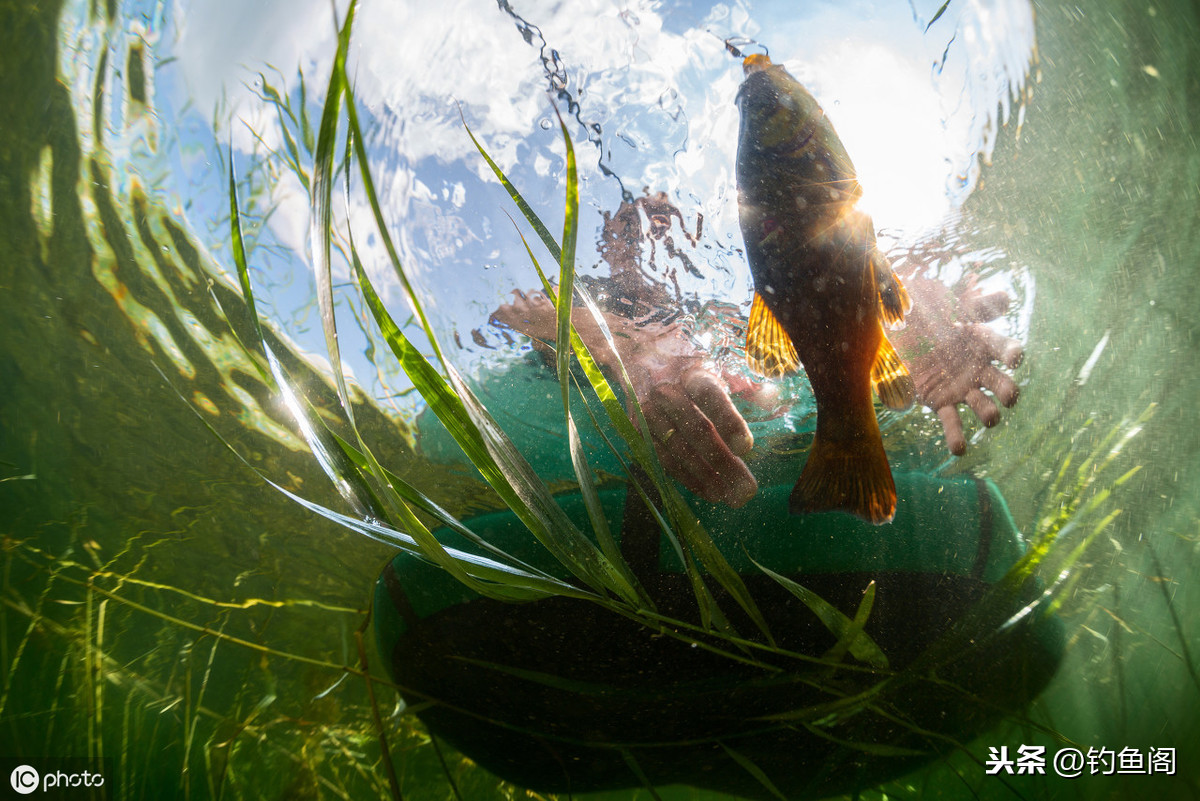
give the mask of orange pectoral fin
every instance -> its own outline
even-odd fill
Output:
[[[878,248],[874,248],[870,259],[878,290],[881,312],[884,323],[890,329],[902,327],[905,314],[911,310],[912,302],[905,288],[892,269],[890,261]]]
[[[905,365],[886,336],[881,333],[881,341],[871,371],[872,387],[884,405],[890,409],[901,410],[909,408],[914,403],[915,391],[914,382]]]
[[[746,353],[748,363],[752,370],[768,377],[781,377],[797,371],[800,366],[800,361],[790,337],[766,304],[762,297],[756,291],[753,301],[747,330]]]

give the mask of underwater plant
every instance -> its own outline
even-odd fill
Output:
[[[319,135],[279,94],[285,145],[278,161],[312,179],[316,246],[323,242],[345,255],[368,317],[434,406],[449,420],[498,494],[512,500],[523,531],[541,533],[545,561],[500,546],[471,519],[440,506],[395,456],[338,368],[314,378],[256,311],[251,281],[254,247],[241,231],[247,217],[230,164],[230,235],[242,296],[224,284],[219,271],[194,270],[242,338],[247,365],[268,397],[281,399],[345,505],[309,499],[320,493],[215,424],[202,396],[179,393],[252,469],[306,514],[331,520],[347,534],[340,539],[314,527],[312,563],[279,559],[282,571],[314,574],[304,598],[273,594],[270,574],[247,573],[226,584],[211,563],[225,555],[199,515],[178,508],[179,531],[149,533],[126,521],[122,548],[105,551],[89,538],[86,509],[34,539],[6,538],[5,607],[7,632],[0,714],[7,720],[51,719],[44,738],[78,728],[87,752],[112,758],[126,797],[160,797],[159,785],[144,783],[158,769],[183,773],[184,794],[260,798],[262,786],[289,777],[280,794],[344,797],[542,797],[493,780],[417,721],[439,701],[395,683],[373,654],[366,605],[327,603],[318,584],[321,574],[339,570],[336,553],[370,537],[415,556],[456,583],[513,610],[533,609],[544,600],[594,607],[597,616],[706,654],[707,664],[734,680],[676,689],[683,704],[720,709],[723,699],[749,731],[676,731],[664,745],[703,746],[741,774],[736,794],[771,798],[798,794],[784,782],[797,767],[794,752],[783,767],[759,756],[753,737],[786,734],[826,745],[836,768],[854,767],[864,788],[878,782],[861,765],[872,760],[918,765],[938,753],[969,787],[983,757],[970,738],[996,718],[1063,741],[1047,716],[1016,711],[970,686],[971,675],[987,675],[989,648],[1022,627],[1069,614],[1106,614],[1097,601],[1081,601],[1115,518],[1115,491],[1128,488],[1137,467],[1111,478],[1125,447],[1150,417],[1133,417],[1094,437],[1096,423],[1045,438],[1038,463],[1053,464],[1025,557],[932,642],[914,638],[892,622],[879,635],[885,593],[865,579],[845,595],[751,565],[710,527],[698,528],[659,469],[641,423],[627,418],[620,378],[599,373],[582,343],[556,353],[565,426],[583,428],[594,414],[621,430],[617,450],[645,474],[644,503],[655,530],[674,533],[685,604],[666,609],[621,552],[604,488],[586,489],[592,473],[581,463],[572,492],[540,483],[432,341],[418,343],[402,335],[360,262],[349,227],[333,223],[336,180],[360,174],[385,242],[388,233],[373,188],[344,59],[351,28],[346,21]],[[578,183],[568,170],[565,183],[568,226],[556,241],[511,183],[520,218],[535,230],[528,257],[541,242],[558,270],[547,294],[577,301],[558,303],[559,343],[572,320],[593,311],[572,277]],[[540,670],[498,662],[475,666],[525,686],[527,696],[594,700],[576,722],[597,722],[597,709],[619,707],[610,686],[564,675],[554,654],[540,654]],[[186,234],[133,189],[147,264],[161,243],[186,254]],[[648,795],[666,794],[652,754],[610,739],[601,743]],[[933,696],[977,716],[957,731],[940,731],[912,714],[914,699]],[[314,246],[323,325],[336,333],[329,251]],[[22,704],[29,673],[45,674],[58,690],[52,709],[31,713]],[[800,649],[783,634],[801,618],[822,632],[821,648]],[[662,700],[660,681],[617,699],[638,711]],[[902,779],[859,797],[915,797],[921,779]],[[153,567],[166,561],[185,564],[190,574],[166,580]],[[88,163],[97,197],[105,197],[104,163]],[[61,653],[40,659],[36,645],[45,638],[65,645]],[[333,403],[310,401],[325,385],[333,382]],[[176,386],[167,356],[150,358]],[[271,538],[247,543],[273,559]],[[229,656],[245,656],[246,672],[234,673]],[[278,513],[270,525],[283,530],[292,518]],[[574,514],[565,514],[568,494],[580,499]],[[420,317],[420,296],[410,291],[415,316]],[[600,645],[588,657],[611,655]],[[101,107],[102,74],[94,92]],[[402,283],[402,264],[390,263]]]
[[[757,576],[735,569],[661,467],[626,369],[618,364],[619,390],[613,387],[573,325],[573,314],[588,314],[612,344],[604,316],[574,275],[579,193],[571,135],[558,119],[566,156],[564,229],[558,241],[470,130],[464,129],[558,269],[552,282],[519,230],[527,257],[556,309],[557,327],[555,366],[570,457],[589,529],[580,528],[442,352],[391,238],[375,187],[346,65],[354,12],[353,2],[342,26],[314,150],[311,186],[313,263],[328,356],[350,437],[339,436],[318,411],[297,399],[258,322],[239,221],[237,183],[230,163],[231,238],[238,275],[258,341],[247,346],[287,402],[320,464],[356,513],[348,515],[306,500],[274,483],[290,499],[346,528],[398,548],[447,574],[480,598],[504,604],[553,600],[584,602],[662,638],[702,651],[715,665],[711,686],[690,688],[700,697],[724,694],[748,710],[706,733],[693,731],[677,743],[657,742],[655,748],[697,748],[712,762],[714,747],[742,774],[723,788],[738,794],[779,797],[860,790],[946,752],[961,752],[977,760],[963,740],[1028,703],[1052,672],[1058,659],[1056,611],[1078,575],[1075,565],[1119,512],[1110,512],[1083,531],[1137,467],[1095,494],[1093,484],[1144,420],[1117,428],[1086,460],[1074,483],[1068,481],[1069,456],[1049,494],[1054,511],[1040,518],[1028,551],[998,580],[974,593],[969,607],[936,636],[903,644],[900,658],[872,637],[876,584],[870,580],[858,588],[858,603],[844,611],[805,585],[753,560]],[[331,254],[336,240],[349,265],[365,307],[406,376],[487,483],[544,551],[540,557],[519,556],[453,515],[381,463],[358,427],[341,365],[333,300]],[[582,396],[585,419],[604,418],[621,440],[607,443],[626,470],[630,495],[636,494],[679,563],[695,607],[691,614],[668,614],[623,553],[578,435],[580,407],[571,390]],[[392,269],[433,353],[432,361],[401,331],[367,274],[348,221],[340,229],[331,210],[337,174],[344,178],[347,203],[356,171]],[[657,687],[592,688],[548,666],[540,672],[498,663],[478,663],[529,691],[577,701],[601,693],[583,708],[600,717],[613,692],[632,692],[637,709],[665,702]],[[648,750],[569,732],[556,732],[568,746],[606,750],[626,766],[653,796],[655,784],[683,780]],[[799,601],[833,643],[813,653],[795,649],[779,629],[796,621],[762,609],[759,600],[781,591]],[[824,783],[786,777],[783,765],[763,762],[772,749],[813,748],[826,773],[846,775]],[[1015,654],[999,673],[1030,674],[1019,687],[986,688],[998,654]],[[445,700],[412,690],[426,714]],[[483,719],[520,736],[511,722]],[[630,724],[618,714],[600,728]],[[446,536],[470,544],[462,548],[445,545]],[[663,678],[666,695],[683,691]],[[790,772],[802,771],[792,754]],[[299,164],[290,145],[288,164]]]

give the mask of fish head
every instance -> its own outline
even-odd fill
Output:
[[[819,119],[823,113],[816,99],[780,65],[772,63],[766,55],[754,54],[745,59],[743,63],[745,78],[738,92],[736,100],[741,115],[740,146],[765,152],[799,144],[795,141],[813,130],[811,123]]]

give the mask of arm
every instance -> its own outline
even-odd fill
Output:
[[[735,393],[766,407],[773,405],[773,385],[753,384],[740,376],[718,375],[676,326],[644,325],[617,315],[605,317],[640,403],[665,470],[707,501],[739,507],[754,497],[758,484],[741,458],[753,447],[753,437],[730,397]],[[998,361],[1013,369],[1023,357],[1020,345],[983,325],[1006,311],[1009,299],[1002,292],[983,296],[971,284],[960,298],[938,281],[912,275],[905,280],[915,302],[906,328],[891,335],[914,376],[918,401],[936,411],[941,419],[949,451],[960,456],[967,448],[957,404],[966,403],[986,426],[996,425],[1000,415],[995,403],[980,390],[990,389],[1005,407],[1011,407],[1018,399],[1018,386],[993,364]],[[500,306],[492,320],[533,339],[535,348],[551,358],[556,330],[554,307],[542,293],[515,293],[514,302]],[[616,376],[616,358],[590,314],[575,314],[576,329],[609,376]]]
[[[739,507],[755,496],[758,484],[741,458],[753,447],[753,437],[730,397],[731,387],[706,364],[703,357],[686,338],[678,326],[638,325],[636,321],[610,314],[605,317],[618,351],[614,353],[590,314],[579,313],[572,319],[581,338],[610,377],[618,374],[617,355],[626,368],[664,468],[690,490],[709,501]],[[549,355],[556,335],[556,320],[552,303],[541,293],[517,293],[512,303],[503,305],[493,314],[494,321],[533,338],[535,347]],[[762,387],[737,385],[731,388],[742,393],[767,392]]]

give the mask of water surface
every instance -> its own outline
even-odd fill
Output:
[[[1104,509],[1119,512],[1076,569],[1062,609],[1068,651],[1054,682],[1028,715],[1045,730],[1014,725],[984,734],[970,749],[982,761],[989,746],[1176,747],[1177,776],[990,777],[964,753],[865,797],[1186,797],[1197,792],[1196,588],[1198,543],[1195,331],[1200,108],[1199,19],[1186,1],[1150,6],[1107,1],[1086,8],[1037,4],[1035,62],[1021,3],[955,4],[930,26],[938,4],[864,4],[852,21],[821,4],[797,16],[787,5],[515,7],[512,15],[483,2],[411,18],[402,6],[365,5],[353,60],[389,212],[442,335],[465,370],[490,365],[500,341],[486,317],[513,287],[532,285],[499,189],[489,182],[460,126],[458,108],[555,227],[561,204],[562,154],[545,92],[557,75],[572,90],[587,216],[580,243],[596,240],[603,212],[646,187],[670,193],[690,229],[704,219],[697,274],[660,255],[660,276],[696,302],[748,299],[748,274],[740,259],[732,169],[738,71],[719,38],[757,37],[818,91],[862,165],[883,171],[875,219],[902,246],[937,235],[959,262],[976,260],[1019,301],[1002,325],[1025,343],[1021,400],[997,428],[976,434],[964,459],[944,466],[935,426],[912,420],[933,439],[926,463],[994,478],[1026,532],[1046,513],[1046,490],[1069,453],[1077,464],[1108,432],[1153,410],[1101,484],[1140,466]],[[390,550],[309,514],[260,481],[206,425],[277,483],[332,507],[342,503],[229,332],[248,330],[232,280],[227,237],[226,147],[235,146],[262,309],[286,341],[279,350],[316,403],[336,409],[321,354],[306,255],[306,199],[301,179],[287,165],[282,119],[267,86],[314,119],[332,55],[333,21],[324,3],[301,15],[284,3],[239,21],[240,4],[131,4],[9,4],[4,10],[1,228],[3,313],[0,317],[0,531],[4,536],[0,756],[105,756],[113,797],[373,797],[388,793],[356,645],[372,585]],[[411,453],[409,423],[419,404],[371,336],[344,324],[345,352],[364,391],[357,418],[386,460],[461,515],[494,505],[468,475],[434,471]],[[440,756],[392,692],[379,699],[406,798],[450,798],[442,757],[464,798],[522,797],[448,750]],[[884,73],[901,86],[934,87],[884,111],[877,106]],[[367,636],[364,653],[378,675],[380,661]],[[348,320],[355,310],[349,292],[338,295]],[[580,244],[585,270],[600,259]],[[899,162],[917,170],[886,177]],[[922,81],[903,83],[915,63]]]

